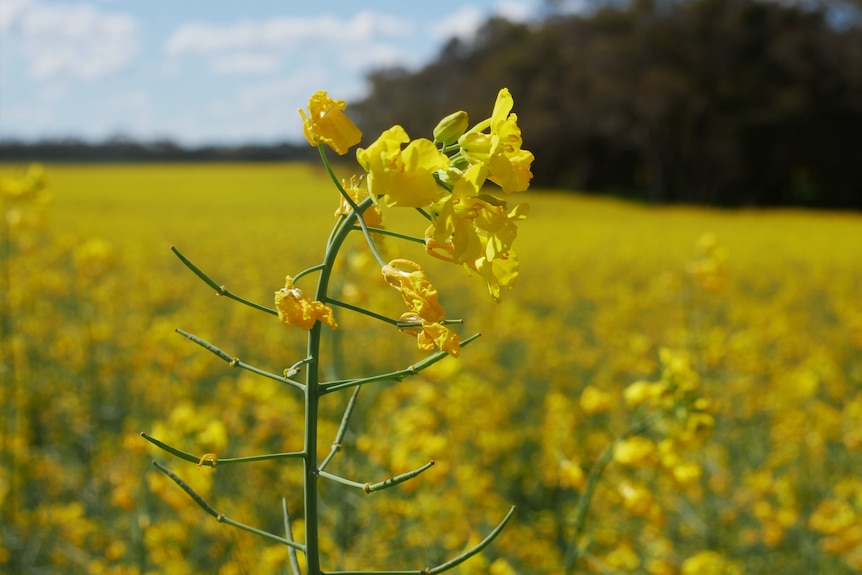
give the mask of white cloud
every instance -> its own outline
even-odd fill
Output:
[[[209,68],[216,74],[262,74],[275,72],[287,65],[301,61],[305,63],[328,62],[328,67],[340,66],[355,70],[403,62],[407,58],[391,42],[409,37],[414,25],[409,21],[378,13],[362,11],[349,18],[341,18],[330,15],[307,17],[275,17],[266,20],[254,21],[245,20],[227,24],[217,24],[202,22],[190,22],[177,27],[164,44],[164,51],[171,56],[197,55],[209,58]]]
[[[327,80],[325,72],[317,68],[297,70],[289,76],[285,78],[262,82],[244,87],[237,91],[237,101],[242,109],[252,110],[283,108],[287,106],[286,102],[296,101],[303,102]],[[290,114],[297,111],[290,106]]]
[[[0,33],[6,34],[15,28],[28,8],[32,3],[30,0],[4,0],[0,5]]]
[[[89,80],[99,79],[122,71],[130,64],[138,50],[138,23],[130,15],[104,12],[92,4],[66,4],[19,0],[4,0],[0,14],[0,30],[4,35],[4,44],[19,49],[28,64],[30,76],[39,79],[51,79],[62,77]]]
[[[223,25],[200,22],[187,23],[177,28],[164,45],[166,52],[173,55],[186,54],[208,54],[238,50],[287,50],[299,47],[311,50],[329,45],[347,46],[360,42],[364,43],[383,38],[404,37],[411,33],[412,23],[391,16],[365,11],[345,20],[329,15],[310,17],[278,17],[261,21],[244,21]]]
[[[497,5],[496,12],[501,16],[513,22],[525,22],[535,16],[537,9],[534,2],[527,2],[515,0],[501,0]]]
[[[486,20],[486,16],[484,12],[476,6],[468,5],[460,8],[454,13],[438,21],[431,26],[431,33],[434,38],[438,40],[445,40],[454,37],[464,40],[471,40],[475,35],[477,31]]]
[[[431,28],[432,37],[439,41],[444,41],[454,37],[466,41],[473,40],[477,32],[490,16],[495,15],[514,22],[526,22],[537,14],[537,4],[535,0],[500,0],[495,6],[491,14],[486,12],[474,5],[464,5],[452,14],[434,23]]]
[[[242,52],[216,56],[211,62],[211,69],[215,74],[228,75],[237,74],[244,75],[267,74],[277,71],[281,65],[279,58],[265,53]]]

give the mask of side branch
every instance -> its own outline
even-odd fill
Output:
[[[369,233],[389,236],[407,241],[424,245],[426,242],[425,238],[421,238],[404,234],[383,228],[379,228],[368,226],[367,229]],[[358,231],[364,231],[360,226],[354,225],[352,229]]]
[[[326,303],[327,303],[368,316],[388,324],[396,326],[398,325],[398,321],[369,310],[344,302],[335,299],[327,296]]]
[[[596,487],[606,468],[612,460],[617,446],[619,442],[633,436],[642,434],[657,420],[661,417],[662,412],[657,412],[636,422],[616,439],[608,445],[593,465],[588,474],[584,490],[578,500],[573,521],[574,532],[571,537],[569,546],[565,554],[563,562],[563,573],[568,574],[573,573],[579,559],[585,550],[579,542],[584,529],[586,518]]]
[[[435,575],[452,569],[483,550],[498,536],[514,514],[517,507],[513,506],[501,522],[479,543],[471,549],[452,559],[435,567],[416,570],[384,571],[380,570],[362,571],[328,571],[325,575]]]
[[[167,452],[183,460],[203,466],[209,466],[214,468],[219,464],[223,465],[227,464],[252,462],[278,459],[297,458],[301,458],[305,456],[304,452],[288,452],[250,456],[231,458],[201,457],[185,452],[167,444],[142,431],[141,436],[146,440]]]
[[[175,246],[171,246],[171,249],[181,262],[210,287],[214,289],[218,295],[223,296],[263,312],[277,316],[278,312],[275,310],[261,305],[236,295],[231,292],[223,285],[218,284],[183,255],[179,251]]]
[[[279,536],[233,520],[220,513],[215,509],[201,496],[179,477],[167,468],[153,460],[153,465],[177,484],[181,488],[206,512],[217,519],[217,521],[225,523],[299,550],[305,552],[305,546],[288,539]]]
[[[421,467],[376,483],[362,483],[351,480],[329,473],[325,471],[319,470],[320,477],[345,485],[363,490],[366,493],[370,493],[393,487],[417,476],[432,467],[436,462],[430,461]]]
[[[512,506],[507,514],[501,522],[480,542],[476,546],[453,559],[434,568],[427,568],[422,574],[433,575],[447,571],[459,565],[471,557],[479,553],[485,548],[500,534],[515,512],[516,507]]]
[[[434,466],[435,462],[432,460],[421,467],[416,469],[373,484],[365,484],[364,488],[363,488],[366,493],[370,493],[392,487],[415,477]]]
[[[271,373],[246,363],[230,355],[219,348],[197,336],[180,329],[176,329],[175,331],[199,345],[225,361],[232,367],[237,367],[273,380],[288,384],[300,390],[304,389],[304,385],[283,375]],[[285,372],[290,374],[290,371]]]
[[[354,410],[359,392],[361,388],[356,387],[345,409],[335,438],[332,443],[330,452],[320,464],[317,470],[323,471],[341,448],[342,444],[349,420]]]
[[[363,385],[369,383],[385,381],[400,381],[409,376],[415,375],[446,357],[448,353],[441,350],[433,353],[424,359],[403,369],[370,377],[351,380],[340,380],[320,384],[322,388],[322,395],[348,388]],[[477,333],[462,341],[460,345],[462,348],[469,344],[482,334]]]

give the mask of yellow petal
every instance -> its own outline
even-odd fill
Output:
[[[361,141],[362,133],[343,112],[347,104],[343,101],[329,98],[326,91],[318,91],[309,98],[309,112],[307,116],[301,108],[299,112],[303,120],[303,129],[305,137],[312,146],[317,146],[323,143],[328,145],[340,155],[344,155],[350,147],[357,144]]]
[[[423,333],[419,338],[425,336],[431,340],[436,347],[454,357],[458,357],[460,352],[460,338],[456,333],[448,329],[445,325],[438,323],[425,323],[423,326]]]
[[[299,289],[294,287],[291,276],[286,277],[285,287],[275,292],[275,306],[280,320],[287,326],[296,325],[309,331],[318,320],[325,323],[336,330],[337,324],[330,308],[319,301],[312,301],[302,293]]]
[[[419,265],[409,260],[397,259],[392,261],[381,270],[386,282],[400,291],[407,307],[428,322],[434,322],[442,320],[445,316],[445,312],[439,303],[437,291],[427,278]],[[402,268],[412,268],[412,271],[406,271]]]

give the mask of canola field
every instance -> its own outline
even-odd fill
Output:
[[[862,569],[862,215],[784,210],[718,210],[640,205],[537,189],[521,195],[531,211],[519,227],[520,279],[499,305],[489,298],[483,281],[425,256],[421,247],[384,238],[386,254],[421,261],[463,337],[482,332],[457,358],[447,358],[414,378],[365,386],[332,469],[362,482],[378,481],[434,460],[434,468],[395,488],[370,494],[333,483],[321,485],[323,566],[329,570],[416,570],[437,564],[477,543],[514,504],[517,514],[494,543],[455,571],[464,574],[640,573],[653,575],[855,573]],[[170,252],[172,245],[231,292],[268,306],[287,275],[318,263],[339,201],[322,167],[290,164],[220,165],[47,165],[44,190],[20,197],[4,188],[0,268],[0,459],[0,573],[185,574],[288,574],[288,549],[213,520],[150,462],[165,462],[225,515],[275,533],[283,532],[282,500],[302,533],[302,470],[289,460],[203,468],[172,458],[140,437],[143,432],[191,453],[231,457],[302,449],[303,408],[292,389],[231,366],[174,331],[181,327],[250,364],[278,373],[303,357],[305,338],[268,315],[218,296]],[[327,374],[388,372],[423,359],[413,338],[366,319],[346,319],[326,334]],[[357,242],[336,271],[343,298],[386,314],[396,309],[375,263]],[[320,437],[334,439],[347,394],[326,395]],[[0,176],[19,182],[26,167],[2,165]],[[417,226],[401,213],[386,226]]]

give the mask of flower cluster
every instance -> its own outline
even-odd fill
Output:
[[[862,570],[862,480],[854,477],[840,480],[833,489],[833,497],[823,500],[809,518],[809,527],[825,536],[819,542],[819,547],[827,553],[841,557],[848,566],[856,570]]]
[[[517,235],[517,222],[527,217],[528,205],[520,204],[510,207],[505,196],[528,189],[532,174],[530,170],[534,155],[523,147],[516,114],[511,112],[515,102],[507,88],[499,91],[490,117],[470,127],[467,112],[459,111],[444,117],[433,130],[433,140],[425,138],[411,139],[402,126],[396,125],[385,131],[367,147],[357,149],[356,159],[366,173],[364,178],[353,177],[338,187],[343,197],[336,216],[347,216],[365,197],[370,196],[375,205],[358,216],[365,226],[382,227],[381,207],[405,207],[418,209],[429,221],[423,240],[428,253],[440,259],[457,264],[484,278],[493,299],[500,302],[502,288],[511,288],[519,277],[518,258],[511,247]],[[386,281],[401,292],[410,309],[396,324],[403,330],[416,335],[420,349],[427,350],[435,346],[457,356],[458,338],[443,323],[445,314],[437,302],[437,293],[418,264],[407,260],[395,260],[387,264],[378,257]],[[325,143],[340,155],[359,142],[362,134],[343,113],[346,103],[329,98],[326,92],[320,90],[310,98],[308,113],[300,109],[306,138],[314,147]],[[420,293],[433,294],[433,305],[427,305],[415,296]],[[496,188],[485,187],[490,181]]]
[[[700,465],[683,457],[683,452],[699,446],[712,430],[714,425],[713,417],[708,413],[709,401],[699,394],[700,377],[693,367],[693,360],[688,352],[663,348],[658,352],[663,368],[661,378],[658,382],[637,381],[624,390],[624,399],[629,407],[657,415],[661,415],[660,426],[665,437],[657,445],[650,439],[637,435],[622,440],[615,450],[614,459],[620,463],[630,466],[659,463],[679,485],[689,485],[701,478],[702,472]]]

